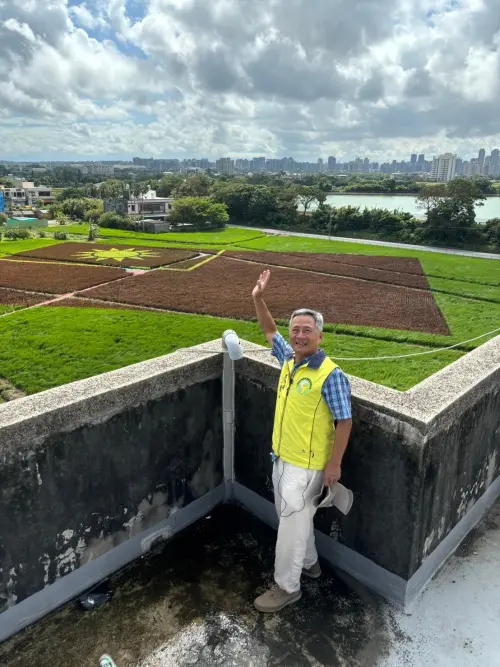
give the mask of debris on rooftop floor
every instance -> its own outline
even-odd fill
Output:
[[[275,532],[238,507],[225,505],[159,549],[115,575],[110,582],[113,599],[94,611],[85,611],[76,601],[0,646],[0,663],[5,667],[52,667],[58,663],[74,667],[98,667],[99,656],[108,652],[119,667],[232,667],[345,667],[468,667],[500,665],[497,637],[500,606],[500,501],[492,510],[408,612],[397,609],[341,573],[326,568],[320,581],[304,580],[302,600],[277,615],[263,616],[253,609],[253,598],[272,583]]]

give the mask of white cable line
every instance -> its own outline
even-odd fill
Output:
[[[497,329],[468,340],[460,342],[450,346],[417,353],[413,353],[405,355],[370,357],[358,358],[329,356],[333,359],[344,361],[362,361],[383,360],[400,359],[420,356],[432,354],[456,348],[460,346],[480,339],[486,337],[495,333],[500,332],[500,328]],[[263,349],[253,350],[248,350],[248,352],[269,354],[272,351],[268,348]],[[201,352],[214,353],[220,353],[221,349],[216,350],[204,350]],[[193,348],[182,348],[183,353]],[[397,341],[380,341],[383,342],[399,342]],[[409,344],[418,345],[418,343],[406,343]],[[199,350],[193,350],[193,352],[199,353]]]
[[[485,337],[500,331],[500,327],[492,331],[462,342],[450,346],[427,351],[405,355],[385,356],[366,358],[346,358],[333,356],[330,358],[343,361],[347,360],[350,361],[362,361],[381,360],[400,359],[420,356],[432,354],[443,351],[449,350]]]

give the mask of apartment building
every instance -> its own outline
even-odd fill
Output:
[[[455,154],[447,153],[434,158],[432,167],[431,176],[432,180],[439,182],[449,182],[455,177],[456,173],[457,156]]]

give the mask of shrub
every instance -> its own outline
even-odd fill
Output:
[[[496,247],[500,248],[500,218],[495,218],[489,220],[486,224],[484,230],[484,235],[486,242]]]
[[[45,231],[41,230],[38,233],[38,237],[41,238],[46,238],[47,235]]]
[[[98,224],[101,227],[113,229],[135,230],[135,223],[132,221],[116,213],[108,212],[103,214],[99,217]]]
[[[54,235],[54,239],[57,240],[67,240],[68,238],[68,234],[64,232],[55,232]]]
[[[94,223],[90,223],[89,225],[88,236],[88,241],[94,241],[99,236],[100,230],[98,225]]]
[[[13,240],[23,240],[27,239],[31,237],[30,231],[27,229],[9,229],[5,231],[5,238]]]

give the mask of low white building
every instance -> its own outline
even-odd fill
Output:
[[[105,212],[115,212],[130,216],[143,216],[148,219],[165,220],[167,219],[173,206],[174,198],[167,198],[157,197],[155,190],[151,190],[138,197],[125,197],[122,199],[110,199],[104,200],[104,208]]]
[[[51,188],[41,185],[36,187],[33,182],[28,182],[16,179],[14,183],[13,187],[7,187],[1,186],[5,201],[5,206],[26,205],[33,206],[35,202],[40,201],[46,205],[54,202],[54,197]]]

